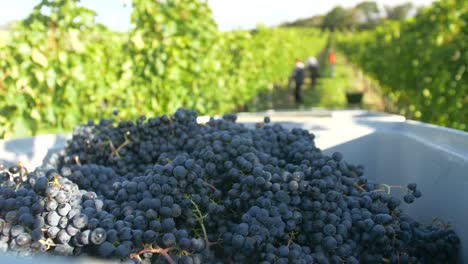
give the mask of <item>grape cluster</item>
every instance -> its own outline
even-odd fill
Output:
[[[423,195],[422,194],[417,188],[417,184],[415,183],[409,183],[407,186],[408,193],[404,196],[404,201],[409,204],[415,202],[413,201],[417,198],[419,198]]]
[[[338,151],[329,157],[314,145],[314,135],[303,129],[288,130],[266,118],[261,126],[251,129],[236,122],[236,115],[228,114],[219,119],[212,118],[205,124],[198,124],[196,112],[180,108],[171,117],[164,115],[148,119],[143,116],[134,121],[101,120],[77,127],[66,147],[48,160],[48,165],[29,172],[21,165],[0,169],[0,249],[22,255],[33,252],[80,256],[93,256],[140,263],[372,263],[455,263],[458,255],[459,238],[442,220],[425,225],[415,221],[402,212],[399,198],[391,194],[385,185],[369,182],[365,176],[363,167],[346,162]],[[409,184],[403,200],[409,203],[422,196],[415,184]]]

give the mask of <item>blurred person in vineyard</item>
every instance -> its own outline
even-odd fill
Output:
[[[336,56],[333,50],[333,49],[330,48],[328,55],[328,58],[330,70],[330,74],[332,78],[335,76],[335,68],[336,60]]]
[[[290,80],[294,82],[295,98],[295,103],[297,104],[301,104],[302,102],[301,91],[301,87],[304,81],[305,75],[304,64],[300,59],[296,59],[295,62],[295,66],[292,72]]]
[[[311,57],[307,59],[305,67],[311,79],[312,88],[313,87],[315,87],[317,80],[320,74],[319,65],[318,61],[315,57]]]

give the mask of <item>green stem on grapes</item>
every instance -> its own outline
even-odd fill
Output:
[[[197,213],[198,217],[196,218],[199,223],[200,223],[202,230],[205,242],[206,242],[207,248],[209,251],[210,244],[204,223],[203,219],[207,216],[206,215],[204,216],[196,203],[191,199],[190,200],[192,204],[193,204],[195,208],[194,212]]]

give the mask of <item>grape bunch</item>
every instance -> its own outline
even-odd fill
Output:
[[[229,113],[218,119],[212,118],[205,124],[198,124],[196,112],[181,108],[170,116],[164,115],[147,119],[144,115],[134,122],[109,119],[104,119],[77,127],[65,148],[51,157],[44,166],[29,172],[21,165],[0,169],[0,250],[20,255],[41,254],[97,257],[132,263],[339,263],[456,263],[460,240],[453,230],[441,220],[425,225],[414,220],[402,212],[400,197],[393,195],[387,185],[367,181],[363,166],[349,164],[338,151],[327,157],[314,143],[314,135],[303,129],[288,130],[266,118],[263,123],[252,129],[236,122],[236,116]],[[404,202],[411,203],[422,194],[412,182],[406,186],[407,193],[403,198]]]
[[[415,183],[409,183],[407,186],[408,193],[404,196],[404,201],[409,204],[415,202],[413,201],[417,198],[419,198],[423,195],[422,194],[417,188],[417,184]]]

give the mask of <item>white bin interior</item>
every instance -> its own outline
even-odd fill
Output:
[[[278,122],[289,128],[296,127],[307,129],[316,135],[316,146],[328,154],[338,151],[342,152],[347,161],[365,166],[365,173],[370,181],[392,185],[405,185],[411,182],[416,182],[423,196],[410,205],[403,204],[404,211],[419,221],[429,224],[436,217],[452,225],[461,240],[460,263],[468,263],[468,211],[465,203],[468,199],[468,133],[407,120],[400,116],[352,110],[350,111],[320,111],[245,113],[239,114],[238,121],[252,126],[257,122],[261,122],[266,115],[271,117],[272,122]],[[0,159],[14,162],[20,159],[28,166],[37,166],[50,149],[60,149],[69,135],[45,135],[33,138],[8,141],[0,141]],[[393,193],[402,197],[401,190],[392,189]],[[201,117],[199,121],[204,122],[208,118]]]

